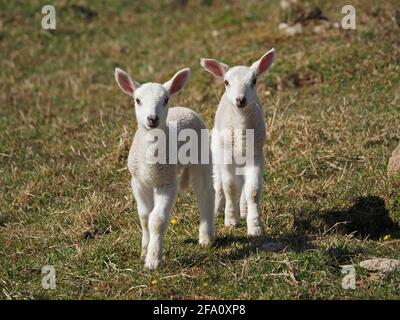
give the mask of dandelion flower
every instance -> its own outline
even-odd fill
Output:
[[[170,222],[172,225],[176,225],[177,224],[177,220],[174,218],[172,218]]]
[[[153,279],[151,282],[152,285],[157,285],[158,284],[158,280],[157,279]]]
[[[385,241],[387,241],[391,239],[391,236],[389,235],[385,235],[383,239]]]

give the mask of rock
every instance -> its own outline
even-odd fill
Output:
[[[324,33],[325,31],[325,27],[321,25],[317,25],[319,26],[315,26],[313,30],[315,34],[316,33]]]
[[[279,30],[288,35],[293,36],[302,33],[304,28],[306,28],[310,26],[314,26],[314,33],[322,33],[331,26],[327,17],[323,15],[322,10],[316,6],[312,7],[300,5],[297,5],[297,1],[291,0],[282,0],[280,3],[281,9],[289,11],[285,16],[284,20],[278,26]]]
[[[221,33],[217,30],[213,30],[212,33],[211,33],[214,38],[217,38],[220,34]]]
[[[286,247],[287,246],[283,243],[279,242],[266,242],[262,244],[261,249],[266,251],[277,252],[284,250]]]
[[[287,10],[290,6],[290,5],[289,1],[285,0],[281,0],[280,2],[280,6],[282,10]]]
[[[285,33],[290,36],[296,35],[297,34],[302,33],[303,29],[303,27],[301,23],[296,23],[295,25],[291,26],[290,26],[286,23],[280,23],[278,29],[279,27],[279,30]]]
[[[297,0],[281,0],[280,2],[280,6],[282,10],[286,10],[290,8],[293,5],[297,4]]]
[[[398,173],[400,173],[400,142],[399,144],[395,150],[393,152],[389,160],[388,167],[388,174],[389,176],[393,176]]]
[[[396,270],[400,270],[400,260],[395,259],[381,258],[375,258],[377,259],[366,260],[359,263],[360,267],[370,271],[386,273],[391,272]]]
[[[282,31],[288,28],[288,24],[283,22],[279,24],[278,27],[279,30]]]

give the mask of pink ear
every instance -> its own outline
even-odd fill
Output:
[[[217,77],[223,78],[225,74],[229,67],[228,66],[217,61],[213,59],[208,59],[202,58],[200,62],[201,65],[204,69]]]
[[[129,95],[133,95],[135,88],[135,86],[133,82],[129,76],[126,72],[118,68],[116,68],[115,71],[115,77],[118,84],[123,91]]]
[[[182,89],[186,84],[187,83],[190,76],[190,70],[189,68],[185,68],[175,74],[173,78],[164,84],[164,85],[169,92],[170,96],[176,93]]]
[[[251,66],[254,68],[257,75],[259,75],[263,73],[269,69],[273,62],[275,57],[275,49],[272,49],[269,51]]]

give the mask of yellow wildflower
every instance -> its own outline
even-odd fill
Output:
[[[153,279],[151,282],[152,283],[150,284],[154,286],[158,284],[158,280],[157,279]]]

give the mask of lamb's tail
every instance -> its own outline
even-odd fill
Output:
[[[184,168],[179,178],[178,190],[179,194],[183,195],[188,192],[189,187],[190,183],[190,175],[189,168],[187,167],[185,168]]]

